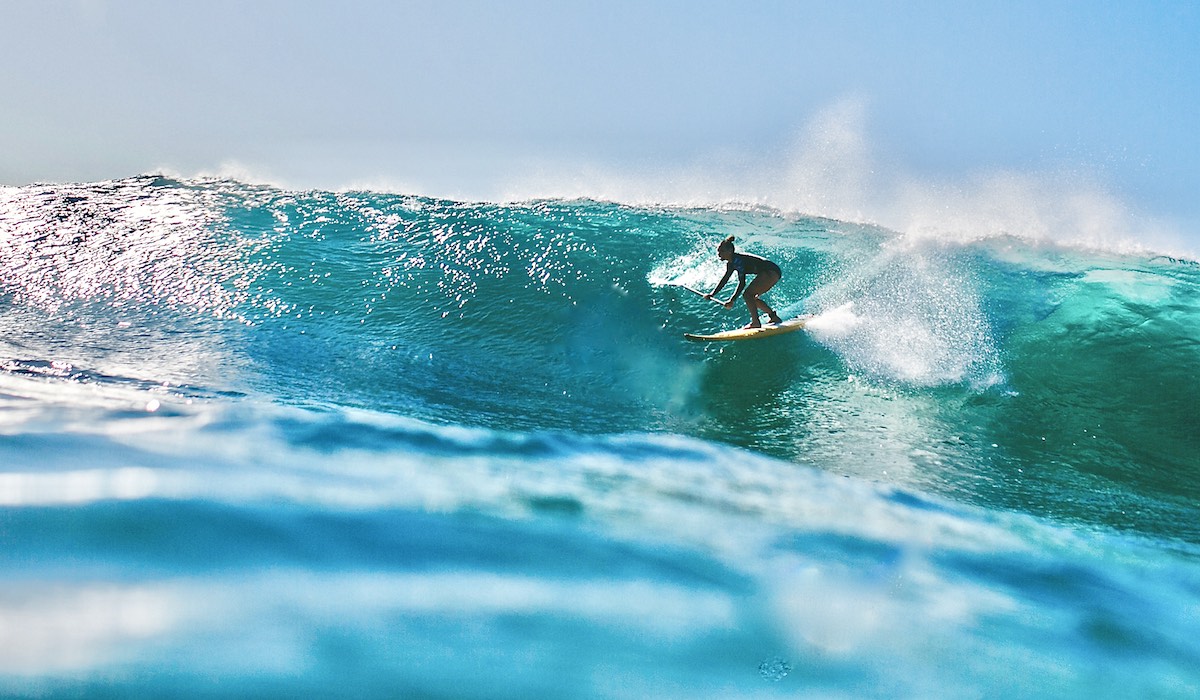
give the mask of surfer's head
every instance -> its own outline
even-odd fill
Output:
[[[730,235],[722,241],[717,248],[718,257],[723,260],[728,260],[732,258],[734,251],[734,236]]]

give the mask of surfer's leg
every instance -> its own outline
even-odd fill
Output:
[[[761,323],[758,311],[758,307],[761,302],[747,290],[744,294],[744,298],[751,315],[751,323],[744,328],[756,328],[761,327]]]
[[[747,287],[744,293],[747,305],[751,312],[752,322],[749,327],[760,327],[759,310],[766,311],[771,323],[780,323],[779,316],[759,297],[776,284],[781,279],[779,275],[768,272],[756,276]]]
[[[771,307],[765,302],[760,297],[757,301],[760,310],[767,313],[770,323],[775,324],[781,323],[781,319]]]

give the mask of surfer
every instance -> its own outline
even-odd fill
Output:
[[[718,257],[727,262],[727,267],[724,275],[712,293],[706,294],[705,298],[712,299],[726,284],[736,271],[738,278],[737,288],[729,300],[720,303],[728,309],[732,309],[734,300],[744,291],[744,298],[751,315],[751,323],[744,328],[761,328],[759,311],[765,311],[768,315],[770,323],[778,325],[781,321],[777,314],[759,297],[775,285],[782,278],[782,272],[776,263],[755,255],[734,252],[734,236],[730,235],[717,246]],[[746,274],[754,275],[753,280],[747,285]]]

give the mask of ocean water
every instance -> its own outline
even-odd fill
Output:
[[[916,238],[878,227],[751,207],[638,206],[586,199],[487,204],[372,192],[297,192],[233,181],[146,178],[0,189],[0,694],[13,697],[804,698],[926,697],[1177,698],[1200,696],[1200,265],[1187,259],[994,235]],[[742,248],[778,260],[786,274],[768,297],[783,314],[816,314],[805,332],[734,345],[688,343],[681,334],[744,324],[744,306],[727,311],[679,288],[712,286],[722,273],[714,243],[732,233]]]

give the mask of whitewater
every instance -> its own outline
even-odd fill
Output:
[[[558,698],[1197,697],[1200,682],[1200,264],[1088,226],[1102,206],[1088,197],[1064,202],[1061,219],[950,200],[945,207],[981,216],[879,225],[837,209],[555,197],[492,204],[368,190],[295,190],[230,179],[150,175],[111,182],[0,187],[0,694],[11,696]],[[732,233],[741,249],[778,261],[785,276],[767,296],[782,315],[815,314],[805,332],[729,345],[687,342],[682,335],[744,324],[744,306],[727,312],[681,288],[711,288],[723,272],[714,245]]]

